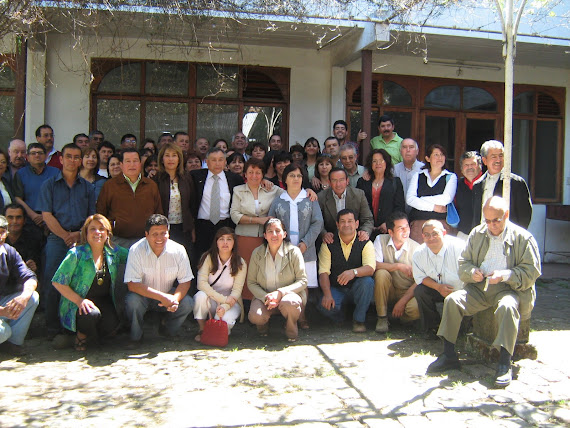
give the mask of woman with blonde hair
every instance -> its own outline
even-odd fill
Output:
[[[185,247],[189,256],[191,255],[191,247],[194,240],[194,219],[192,213],[193,204],[196,199],[194,183],[189,173],[184,168],[184,157],[181,148],[177,145],[173,143],[166,143],[160,150],[158,156],[158,173],[155,178],[158,186],[164,214],[168,219],[170,226],[170,238]]]
[[[86,351],[87,340],[97,342],[101,339],[115,334],[120,324],[114,299],[114,289],[119,265],[126,263],[128,250],[112,244],[112,229],[109,220],[101,214],[94,214],[87,218],[81,230],[80,239],[80,245],[70,249],[52,279],[53,285],[61,294],[59,313],[63,327],[76,333],[75,346],[76,351]]]

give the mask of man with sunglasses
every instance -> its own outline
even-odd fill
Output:
[[[506,387],[512,380],[511,359],[514,351],[520,320],[528,319],[534,305],[535,295],[535,281],[541,274],[540,253],[534,237],[526,230],[510,221],[508,205],[504,199],[494,195],[485,204],[483,208],[484,222],[471,231],[466,247],[459,260],[459,276],[466,284],[464,289],[450,294],[444,302],[443,317],[437,334],[444,339],[444,352],[428,368],[428,372],[439,372],[459,367],[459,361],[454,348],[462,317],[473,315],[488,308],[497,308],[494,312],[498,330],[493,344],[500,352],[495,381],[495,387]]]

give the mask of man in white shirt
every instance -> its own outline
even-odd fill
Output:
[[[243,184],[243,178],[229,171],[225,171],[226,161],[225,153],[218,147],[212,147],[206,155],[207,169],[192,170],[191,174],[196,190],[196,200],[194,216],[196,220],[196,253],[197,257],[209,249],[217,230],[223,227],[235,227],[230,217],[230,206],[234,187]]]
[[[145,237],[133,245],[130,249],[126,267],[124,280],[128,285],[129,292],[126,297],[126,313],[131,326],[130,337],[130,348],[136,348],[142,340],[143,334],[143,321],[144,315],[148,310],[167,312],[158,330],[161,334],[172,337],[176,334],[193,309],[193,299],[187,294],[190,286],[190,281],[194,278],[185,247],[169,239],[169,228],[168,219],[160,214],[153,214],[148,219],[145,226]]]
[[[399,177],[402,183],[404,192],[404,199],[406,196],[410,181],[414,173],[418,173],[424,165],[424,163],[417,160],[417,157],[419,153],[419,148],[417,142],[410,138],[406,138],[401,142],[400,151],[403,161],[394,165],[394,176]],[[411,208],[406,204],[406,213],[409,213]]]
[[[428,220],[423,224],[422,233],[424,243],[416,251],[413,256],[413,275],[417,286],[414,291],[420,314],[420,328],[427,338],[435,338],[435,332],[440,324],[441,318],[436,308],[436,302],[442,302],[452,292],[463,288],[463,284],[458,275],[458,261],[465,246],[465,242],[458,238],[446,235],[446,231],[441,222],[434,220]]]
[[[416,284],[413,277],[412,264],[412,255],[420,245],[408,237],[410,230],[406,214],[401,212],[394,212],[387,219],[386,223],[388,234],[381,234],[376,237],[374,245],[376,259],[375,288],[374,296],[378,318],[376,326],[376,333],[387,333],[389,325],[387,313],[388,304],[394,303],[392,317],[400,319],[404,322],[409,322],[419,318],[418,306],[414,294]]]

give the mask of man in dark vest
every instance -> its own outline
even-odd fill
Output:
[[[374,248],[371,242],[358,240],[356,231],[359,225],[355,212],[349,209],[343,209],[337,213],[337,227],[338,231],[331,244],[323,243],[319,253],[319,282],[323,293],[323,297],[318,309],[326,316],[338,322],[343,320],[344,310],[343,305],[347,303],[353,303],[356,307],[353,314],[353,331],[359,333],[366,331],[365,322],[366,313],[371,303],[374,291],[374,281],[372,277],[376,266]]]

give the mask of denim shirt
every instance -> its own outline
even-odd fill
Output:
[[[88,182],[78,175],[72,187],[69,187],[60,171],[58,175],[47,180],[42,186],[40,194],[38,207],[41,212],[50,212],[57,220],[63,229],[70,231],[79,231],[87,217],[95,213],[95,193],[92,184]]]

